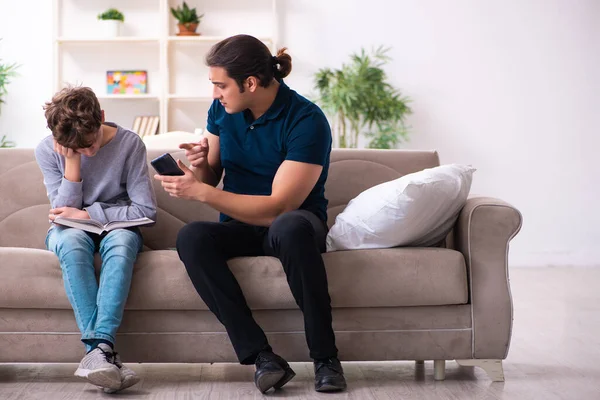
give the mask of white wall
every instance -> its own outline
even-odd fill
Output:
[[[5,103],[0,110],[0,136],[5,134],[22,147],[34,147],[40,139],[46,135],[46,124],[43,113],[42,106],[52,95],[53,62],[52,25],[52,1],[46,0],[17,1],[7,0],[0,0],[0,57],[3,63],[9,63],[16,62],[21,65],[17,72],[20,76],[7,86],[8,94],[4,99]]]
[[[600,104],[600,2],[596,0],[409,0],[360,2],[353,0],[279,0],[280,20],[280,43],[288,47],[294,59],[294,69],[287,83],[303,94],[312,93],[312,74],[320,67],[338,67],[351,52],[381,44],[391,46],[393,61],[387,69],[392,83],[412,99],[413,114],[408,121],[412,128],[411,141],[402,147],[420,149],[438,149],[443,163],[456,162],[473,164],[477,169],[472,192],[500,197],[518,207],[524,215],[524,227],[511,244],[511,265],[600,265],[600,226],[598,153],[600,149],[598,108]],[[13,83],[0,119],[0,132],[6,132],[23,147],[32,147],[46,134],[40,105],[52,95],[51,1],[35,0],[26,3],[1,0],[0,5],[0,58],[20,62],[22,77]],[[36,34],[23,34],[21,16],[28,15],[28,26],[36,26]]]

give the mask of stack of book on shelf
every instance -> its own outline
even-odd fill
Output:
[[[148,136],[157,134],[159,125],[159,116],[137,116],[134,121],[132,130],[137,133],[141,137]]]

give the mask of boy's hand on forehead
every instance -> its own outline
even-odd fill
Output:
[[[58,143],[57,143],[55,139],[53,139],[53,143],[54,151],[60,155],[61,155],[67,159],[73,159],[80,158],[81,154],[76,151],[72,149],[63,146]]]
[[[184,149],[186,150],[185,154],[188,160],[193,167],[199,168],[203,168],[208,162],[208,156],[209,148],[208,139],[204,136],[199,142],[195,143],[183,143],[179,145],[179,149]]]

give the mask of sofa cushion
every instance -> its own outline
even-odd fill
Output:
[[[457,164],[451,164],[423,170],[378,185],[364,191],[350,202],[343,212],[339,214],[327,236],[327,250],[331,251],[352,249],[385,248],[400,246],[431,246],[439,242],[447,236],[465,203],[470,190],[474,168]]]
[[[43,181],[43,177],[35,159],[33,149],[16,148],[14,149],[0,149],[0,247],[16,247],[45,249],[44,240],[49,227],[48,218],[49,203]],[[439,157],[435,151],[358,149],[332,149],[328,181],[326,183],[326,195],[329,201],[328,212],[328,225],[332,225],[337,215],[343,210],[350,200],[366,189],[381,183],[398,178],[404,175],[439,165]],[[160,250],[174,247],[178,231],[187,223],[194,221],[218,221],[219,212],[207,205],[194,201],[171,197],[160,185],[158,181],[152,179],[157,200],[157,224],[150,228],[142,228],[144,243],[149,249]],[[162,149],[148,148],[148,161],[169,150],[175,159],[185,159],[185,152]]]
[[[333,307],[381,307],[465,304],[468,299],[465,261],[461,253],[449,249],[429,248],[395,248],[391,249],[349,251],[324,254]],[[0,247],[0,308],[71,309],[65,294],[58,260],[53,253],[44,250]],[[176,252],[171,250],[140,252],[134,271],[132,285],[126,308],[132,310],[207,310],[206,306],[197,294]],[[296,304],[288,287],[284,272],[278,259],[271,257],[243,257],[230,260],[229,264],[247,298],[249,306],[253,309],[297,309]]]

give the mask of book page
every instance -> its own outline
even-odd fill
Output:
[[[151,219],[144,217],[145,218],[140,218],[132,220],[124,221],[112,221],[107,223],[104,227],[105,230],[109,231],[114,229],[125,228],[129,227],[145,225],[154,223],[155,222]]]
[[[60,216],[55,218],[54,222],[55,224],[70,227],[97,234],[102,234],[103,230],[103,225],[99,222],[94,220],[84,219],[77,219],[61,217]]]
[[[100,234],[116,229],[153,224],[155,221],[146,217],[127,221],[113,221],[109,222],[105,225],[101,224],[99,221],[87,219],[80,219],[57,217],[54,222],[56,224],[79,229],[89,232]]]
[[[72,224],[79,224],[93,226],[102,229],[104,228],[104,225],[98,221],[90,219],[83,219],[69,218],[57,216],[54,222],[63,225],[68,226],[72,226]]]

